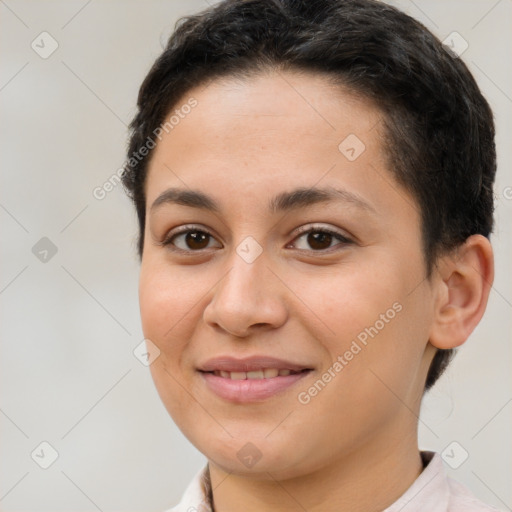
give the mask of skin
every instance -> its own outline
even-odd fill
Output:
[[[176,107],[194,97],[199,104],[157,144],[150,163],[146,185],[147,217],[140,277],[140,306],[144,334],[161,352],[150,368],[158,391],[170,415],[189,440],[208,458],[216,512],[243,510],[381,511],[399,498],[423,470],[417,444],[418,414],[428,368],[437,347],[448,348],[462,344],[483,315],[493,277],[492,251],[487,239],[475,234],[456,252],[440,258],[430,279],[425,277],[418,206],[414,198],[392,178],[385,152],[380,112],[368,102],[328,83],[324,77],[308,73],[271,72],[243,80],[223,79],[189,91]],[[266,400],[249,404],[227,402],[208,389],[196,368],[208,358],[228,354],[237,357],[263,354],[303,363],[314,370],[294,386]],[[344,200],[320,203],[275,214],[267,210],[268,199],[281,192],[312,187],[332,186],[357,195],[369,208]],[[298,402],[298,393],[308,390],[366,328],[373,325],[396,302],[402,308],[307,405]],[[151,210],[154,200],[169,187],[200,190],[219,202],[220,212],[167,203]],[[191,231],[211,232],[202,248],[187,245],[184,235],[173,239],[180,252],[162,244],[181,226],[193,224]],[[334,237],[320,249],[308,243],[308,235],[297,233],[300,227],[329,228],[350,240],[349,244]],[[337,146],[351,133],[365,144],[365,151],[350,162]],[[235,250],[248,235],[258,242],[263,252],[249,264]],[[240,462],[236,454],[247,442],[255,445],[262,458],[250,469]]]

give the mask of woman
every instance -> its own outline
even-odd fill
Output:
[[[463,344],[483,316],[493,278],[493,256],[489,238],[493,225],[493,185],[496,167],[492,112],[464,63],[418,22],[390,6],[371,0],[227,0],[181,22],[141,86],[123,181],[136,206],[139,221],[140,289],[141,318],[149,352],[159,353],[149,368],[163,403],[182,432],[209,460],[205,468],[194,478],[175,511],[196,510],[421,511],[494,511],[445,475],[441,455],[418,450],[417,427],[422,394],[440,377],[455,348]]]

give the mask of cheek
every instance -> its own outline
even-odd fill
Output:
[[[151,262],[150,258],[142,263],[139,282],[139,298],[141,318],[144,336],[154,342],[159,348],[164,359],[168,359],[177,362],[176,356],[181,352],[190,336],[190,331],[197,322],[196,316],[198,311],[197,305],[201,297],[207,289],[206,285],[202,288],[193,276],[184,276],[182,272],[176,272],[170,266]]]
[[[299,294],[308,298],[307,305],[323,322],[315,322],[314,326],[321,325],[321,332],[312,329],[312,333],[324,346],[329,357],[324,364],[328,367],[341,356],[343,360],[343,369],[335,380],[343,389],[337,390],[337,397],[343,401],[344,390],[350,389],[352,396],[360,394],[360,399],[366,399],[370,396],[385,394],[393,395],[386,386],[400,395],[408,393],[407,385],[417,380],[417,374],[428,338],[429,317],[428,310],[429,299],[427,286],[417,285],[422,282],[421,258],[416,266],[409,263],[408,272],[404,272],[404,266],[395,258],[381,258],[379,264],[340,269],[322,278],[303,279]],[[351,386],[357,382],[357,387]]]
[[[186,389],[187,375],[184,374],[184,360],[189,339],[191,339],[198,309],[194,307],[205,290],[201,291],[190,276],[185,279],[180,278],[180,274],[168,266],[145,255],[146,259],[142,261],[139,282],[139,298],[141,318],[144,337],[152,341],[160,349],[160,354],[149,367],[157,391],[168,412],[179,424],[180,419],[187,417],[187,410],[194,406]]]
[[[294,289],[299,298],[309,310],[308,317],[319,320],[315,323],[321,330],[316,333],[316,338],[329,344],[331,353],[346,349],[345,345],[376,323],[381,324],[380,315],[385,314],[385,320],[393,319],[397,314],[392,305],[397,302],[403,302],[407,287],[400,279],[400,274],[390,265],[383,265],[379,268],[376,264],[365,266],[356,262],[331,269],[321,274],[317,271],[309,276],[302,275],[299,279],[290,275],[288,279],[294,282]]]

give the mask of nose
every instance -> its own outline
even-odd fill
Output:
[[[262,253],[255,261],[248,263],[235,252],[229,262],[229,269],[213,290],[213,297],[203,312],[203,318],[207,325],[223,330],[237,337],[246,337],[257,331],[275,329],[279,327],[285,323],[288,315],[283,295],[286,289],[279,279],[269,267],[267,260]]]

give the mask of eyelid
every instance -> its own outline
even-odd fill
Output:
[[[175,237],[188,232],[200,232],[205,233],[217,241],[217,236],[208,229],[200,225],[194,224],[185,224],[173,230],[166,234],[164,238],[160,243],[160,245],[170,247],[168,246],[173,246],[171,250],[178,252],[187,253],[198,253],[207,249],[198,250],[196,251],[188,250],[184,250],[177,247],[172,244],[171,241]]]
[[[197,250],[184,250],[175,246],[171,241],[175,237],[188,232],[202,232],[217,240],[217,236],[208,229],[200,225],[194,224],[187,224],[178,227],[167,234],[159,245],[166,246],[172,246],[171,250],[177,252],[193,254],[194,253],[200,253],[212,248],[208,248]],[[341,243],[336,245],[351,244],[355,243],[353,239],[340,231],[320,224],[311,224],[309,225],[301,226],[295,234],[293,239],[286,247],[295,241],[303,235],[313,232],[319,232],[328,233],[337,238]],[[336,246],[335,246],[322,250],[315,250],[299,249],[302,251],[306,251],[318,254],[326,253],[333,250]]]
[[[185,224],[179,226],[171,231],[165,235],[165,240],[168,240],[175,236],[186,232],[195,230],[199,232],[204,232],[212,236],[215,236],[209,229],[197,224]]]
[[[342,232],[332,228],[318,224],[302,226],[296,234],[293,239],[291,243],[295,242],[299,238],[303,235],[313,232],[317,232],[328,233],[332,235],[340,240],[341,244],[354,244],[355,242],[352,237]],[[334,246],[324,250],[309,250],[309,251],[320,255],[320,254],[328,252],[332,250],[335,246]]]
[[[350,239],[349,235],[342,232],[334,228],[329,227],[318,223],[315,223],[299,227],[296,236],[313,231],[318,231],[327,232],[338,236],[347,240],[351,240]]]

